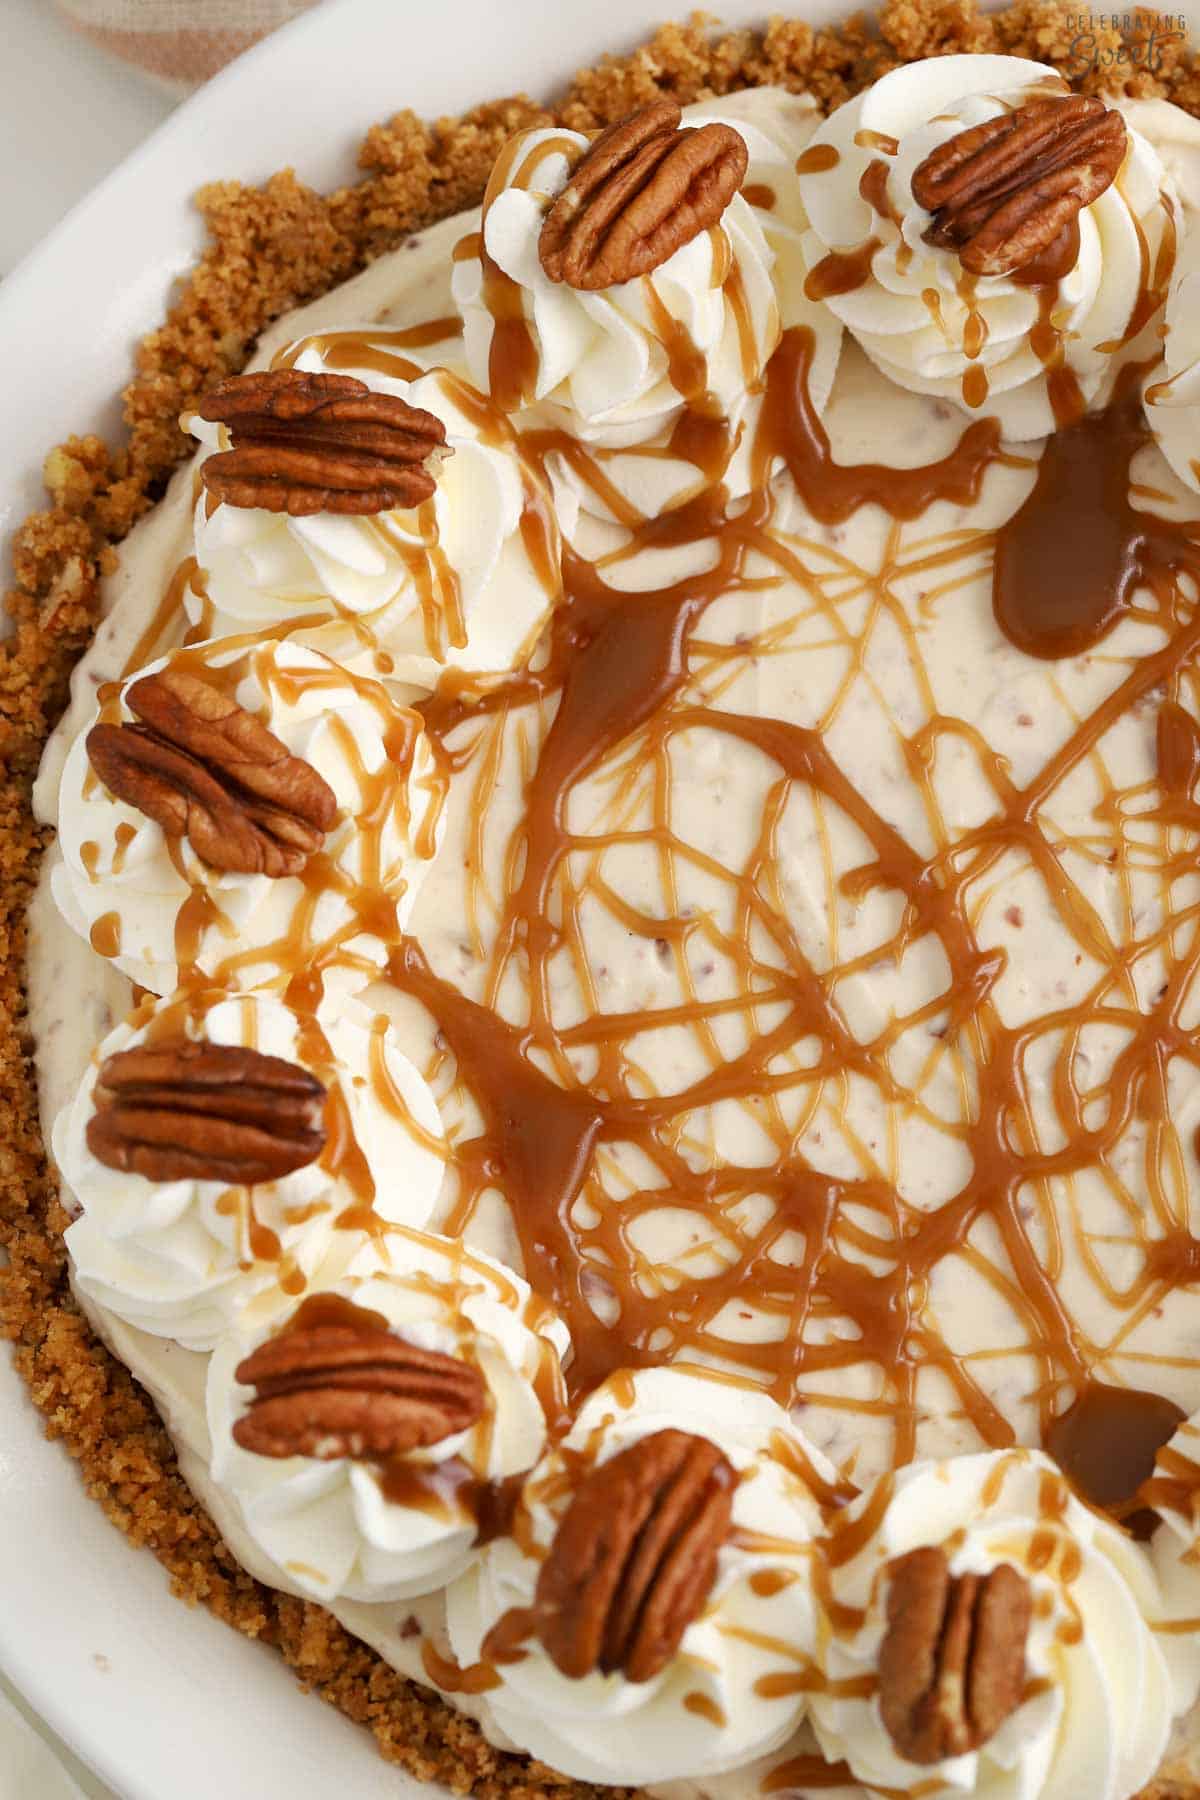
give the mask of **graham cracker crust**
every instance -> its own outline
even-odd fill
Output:
[[[76,1460],[87,1491],[132,1542],[154,1551],[178,1596],[277,1648],[304,1685],[373,1732],[382,1755],[415,1776],[485,1800],[531,1800],[549,1794],[620,1800],[631,1791],[571,1782],[529,1759],[493,1750],[473,1722],[401,1677],[318,1606],[271,1591],[241,1571],[178,1472],[173,1447],[148,1397],[92,1333],[70,1294],[61,1235],[66,1224],[41,1138],[24,992],[26,914],[49,833],[32,819],[30,796],[41,750],[65,704],[69,675],[97,624],[99,579],[114,563],[114,547],[161,494],[171,472],[193,449],[178,427],[178,414],[212,380],[243,368],[261,331],[279,315],[340,283],[413,232],[479,201],[496,152],[513,132],[541,122],[596,129],[662,93],[682,103],[768,82],[812,93],[827,111],[900,63],[954,51],[1007,52],[1055,64],[1072,77],[1079,15],[1053,0],[1024,0],[985,17],[972,0],[889,0],[878,15],[819,32],[799,18],[775,18],[766,30],[710,35],[703,17],[664,26],[636,52],[578,72],[562,99],[548,109],[518,95],[427,126],[408,110],[370,129],[359,154],[361,181],[323,197],[283,170],[257,190],[226,181],[196,195],[210,243],[161,325],[136,348],[134,377],[124,392],[125,439],[120,445],[82,436],[49,451],[43,470],[50,505],[28,518],[13,540],[17,584],[5,600],[15,630],[0,649],[0,1236],[9,1263],[0,1270],[0,1327],[47,1430]],[[1200,59],[1180,41],[1157,37],[1158,15],[1139,11],[1127,31],[1095,30],[1093,66],[1075,87],[1167,99],[1200,117]],[[1163,1778],[1141,1800],[1195,1800],[1195,1781]],[[1152,74],[1137,58],[1154,33],[1157,68]]]

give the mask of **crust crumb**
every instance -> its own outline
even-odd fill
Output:
[[[514,130],[549,121],[593,131],[660,93],[686,102],[768,82],[811,94],[829,110],[900,62],[959,51],[1002,51],[1054,63],[1082,90],[1165,97],[1200,117],[1200,68],[1195,51],[1166,37],[1163,16],[1139,10],[1128,33],[1097,31],[1084,69],[1070,9],[1056,0],[1017,0],[1003,13],[984,15],[973,0],[887,0],[876,19],[857,15],[836,29],[815,30],[801,19],[775,17],[765,30],[713,34],[704,15],[661,27],[645,45],[578,73],[566,93],[550,108],[516,95],[428,125],[406,110],[370,129],[359,153],[360,181],[324,197],[284,170],[256,189],[232,181],[209,185],[195,197],[208,234],[206,249],[174,298],[163,324],[141,343],[124,397],[124,439],[73,438],[49,452],[43,470],[48,503],[15,533],[15,585],[5,601],[14,629],[0,650],[0,1242],[9,1260],[0,1273],[0,1326],[47,1431],[77,1461],[86,1489],[130,1540],[155,1552],[177,1595],[280,1650],[303,1685],[373,1732],[382,1755],[416,1776],[486,1800],[632,1800],[629,1791],[572,1782],[533,1762],[491,1748],[472,1721],[401,1677],[320,1608],[265,1588],[240,1569],[179,1474],[172,1446],[147,1395],[93,1335],[70,1292],[62,1237],[67,1221],[43,1150],[23,984],[28,908],[48,834],[33,821],[29,797],[42,747],[65,703],[70,672],[97,624],[99,578],[113,566],[114,548],[156,499],[189,449],[177,417],[213,379],[242,369],[268,323],[347,278],[424,226],[478,201],[499,147]],[[1168,1778],[1147,1790],[1142,1800],[1186,1800],[1200,1789]],[[1146,67],[1152,32],[1157,69]]]

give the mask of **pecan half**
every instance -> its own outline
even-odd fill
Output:
[[[671,1429],[643,1438],[593,1471],[575,1493],[540,1572],[536,1597],[537,1633],[554,1663],[567,1677],[582,1678],[597,1668],[607,1674],[620,1669],[631,1682],[648,1681],[670,1663],[688,1626],[701,1610],[715,1577],[718,1551],[729,1533],[736,1476],[726,1457],[707,1439]]]
[[[245,1450],[275,1459],[301,1454],[321,1460],[386,1458],[433,1445],[472,1426],[484,1413],[487,1392],[479,1370],[451,1356],[411,1344],[389,1332],[331,1323],[291,1329],[267,1341],[237,1366],[236,1381],[256,1389],[255,1399],[233,1428],[234,1440]]]
[[[124,696],[140,725],[96,725],[88,735],[87,750],[92,767],[109,791],[153,819],[169,837],[186,837],[202,860],[218,869],[277,877],[297,875],[321,845],[337,814],[337,798],[322,776],[306,762],[294,756],[259,720],[207,682],[185,670],[167,668],[133,683]]]
[[[883,1721],[901,1757],[923,1765],[971,1751],[989,1740],[1021,1702],[1025,1684],[1025,1649],[1032,1604],[1028,1580],[1007,1563],[984,1575],[951,1576],[948,1559],[942,1548],[921,1548],[895,1560],[888,1567],[887,1630],[880,1653],[880,1699]]]
[[[257,508],[299,516],[325,511],[362,515],[415,506],[433,496],[436,467],[446,451],[446,428],[438,417],[395,396],[377,393],[355,377],[280,369],[225,378],[204,394],[196,409],[200,417],[226,425],[233,447],[210,456],[200,465],[203,484],[216,499],[241,508]]]
[[[94,1095],[96,1109],[86,1128],[86,1141],[93,1155],[105,1165],[161,1182],[183,1179],[216,1180],[240,1187],[277,1179],[317,1160],[327,1139],[323,1118],[327,1090],[310,1072],[283,1059],[240,1047],[185,1040],[169,1044],[141,1046],[109,1056],[101,1067]]]
[[[976,274],[1001,275],[1017,271],[1039,258],[1110,185],[1120,170],[1126,152],[1126,128],[1121,115],[1098,99],[1073,95],[1044,97],[960,133],[935,149],[913,172],[912,193],[919,204],[935,215],[925,241],[957,250],[964,268]]]
[[[549,279],[583,290],[602,289],[650,273],[695,236],[718,221],[744,179],[748,158],[744,139],[729,126],[712,122],[697,129],[680,129],[681,113],[676,103],[663,98],[606,129],[588,148],[545,218],[539,240],[539,257]]]

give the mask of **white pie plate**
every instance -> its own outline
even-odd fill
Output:
[[[0,410],[0,543],[41,497],[38,473],[44,450],[72,431],[118,429],[117,393],[128,378],[132,345],[161,318],[172,283],[193,261],[202,235],[188,198],[204,182],[228,176],[257,181],[286,164],[320,189],[353,179],[355,147],[367,125],[406,105],[431,118],[514,90],[550,96],[576,67],[639,42],[660,17],[691,10],[670,0],[608,0],[602,5],[548,7],[539,0],[457,0],[328,0],[212,81],[82,203],[0,287],[0,340],[5,346],[5,404]],[[369,1736],[301,1693],[280,1658],[175,1600],[154,1557],[134,1551],[87,1498],[69,1457],[47,1439],[7,1356],[0,1357],[0,1664],[63,1739],[126,1800],[296,1800],[351,1795],[356,1800],[418,1800],[431,1792],[380,1761]],[[816,24],[852,9],[834,0],[808,0],[805,13]],[[761,6],[725,0],[724,24],[757,22]]]

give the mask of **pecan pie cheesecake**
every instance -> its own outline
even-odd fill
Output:
[[[770,83],[680,105],[652,95],[597,132],[535,119],[500,148],[480,209],[449,216],[269,331],[248,370],[207,385],[184,410],[196,454],[125,543],[34,792],[54,839],[30,915],[29,997],[42,1112],[61,1186],[73,1291],[92,1328],[155,1401],[187,1481],[241,1568],[269,1589],[328,1609],[352,1637],[530,1765],[527,1792],[603,1783],[671,1794],[1085,1800],[1200,1793],[1200,874],[1200,121],[1164,99],[1075,92],[1052,63],[982,52],[899,62],[834,109]]]

